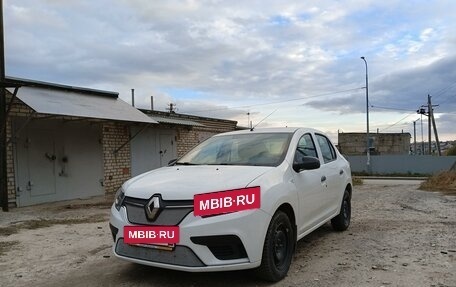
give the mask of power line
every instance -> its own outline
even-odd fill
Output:
[[[410,109],[403,109],[399,108],[387,107],[379,106],[371,105],[371,108],[376,108],[380,109],[393,110],[406,111],[410,112],[412,110]]]
[[[453,82],[453,83],[441,89],[435,93],[433,95],[434,100],[439,97],[446,93],[449,90],[455,86],[456,86],[456,82]],[[441,104],[446,102],[450,99],[446,99],[445,101],[439,103]],[[427,105],[427,103],[426,103],[422,105]],[[451,94],[450,95],[451,97]]]
[[[410,114],[409,114],[402,118],[398,121],[384,129],[380,130],[383,131],[384,131],[396,125],[407,118],[410,117],[410,116],[415,114],[415,112]]]
[[[351,89],[332,92],[321,94],[305,97],[296,98],[292,99],[277,101],[265,103],[256,104],[239,106],[229,107],[220,108],[207,110],[191,111],[193,113],[202,112],[206,112],[224,110],[234,109],[245,108],[249,108],[268,105],[278,104],[295,101],[311,99],[312,98],[323,97],[325,96],[337,94],[364,89],[364,87],[358,87],[360,88],[355,88]]]
[[[449,101],[451,98],[447,98],[447,99],[439,103],[439,105],[443,104]],[[453,94],[449,95],[452,96],[453,96]]]
[[[435,93],[434,97],[433,95],[434,99],[434,100],[438,97],[442,95],[448,91],[449,89],[456,85],[456,82],[453,83],[446,87],[442,89]]]

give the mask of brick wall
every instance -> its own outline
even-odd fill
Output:
[[[184,128],[180,127],[177,130],[177,157],[181,157],[195,146],[210,137],[217,134],[234,130],[234,128],[220,129],[215,130],[202,127]]]
[[[121,185],[124,181],[128,180],[131,176],[130,146],[129,139],[129,127],[123,124],[111,122],[112,123],[106,123],[102,125],[102,138],[103,148],[104,170],[104,182],[105,192],[110,193],[115,192]],[[127,142],[129,142],[119,150],[117,149]]]
[[[7,168],[7,179],[8,201],[10,207],[16,207],[16,189],[15,174],[14,157],[14,153],[13,149],[14,139],[12,139],[12,124],[11,117],[27,117],[32,115],[33,110],[24,104],[19,100],[15,99],[8,118],[7,120],[6,131],[7,148],[6,152]],[[11,99],[11,94],[7,93],[6,101],[7,105]]]
[[[180,157],[183,155],[193,147],[197,145],[199,143],[197,133],[193,130],[188,129],[184,128],[178,128],[177,131],[177,139],[176,143],[177,149],[177,156]]]
[[[8,203],[9,201],[10,205],[15,206],[16,198],[16,187],[15,183],[14,164],[13,150],[13,146],[10,140],[11,140],[11,122],[8,118],[7,123],[6,130],[7,142],[9,142],[6,149],[6,153],[7,177]]]

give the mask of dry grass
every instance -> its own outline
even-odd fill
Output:
[[[439,191],[445,194],[452,195],[456,195],[456,171],[445,171],[430,177],[420,185],[420,189],[422,190],[435,191]]]
[[[353,185],[355,186],[359,185],[363,185],[363,180],[361,178],[353,176],[352,179]]]

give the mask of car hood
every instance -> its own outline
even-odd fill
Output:
[[[126,196],[145,199],[149,198],[154,194],[161,194],[163,199],[168,200],[190,200],[196,194],[229,190],[247,187],[248,183],[275,167],[243,166],[209,166],[180,166],[164,167],[142,174],[127,181],[123,186]]]

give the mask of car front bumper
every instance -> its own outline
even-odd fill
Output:
[[[136,263],[169,269],[193,272],[224,271],[247,269],[258,267],[261,263],[261,259],[265,234],[271,219],[270,215],[260,209],[250,210],[203,218],[194,216],[192,211],[179,223],[180,235],[180,241],[171,252],[142,246],[130,245],[123,243],[123,226],[134,225],[129,223],[125,207],[121,207],[120,212],[113,206],[111,210],[111,216],[110,220],[111,230],[116,230],[113,251],[116,257]],[[245,249],[244,257],[240,258],[222,260],[216,257],[209,247],[203,244],[197,244],[193,243],[195,237],[204,238],[215,236],[237,236]]]

